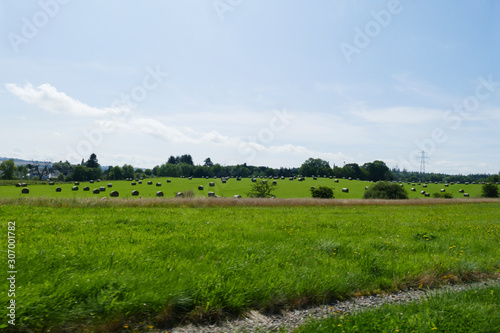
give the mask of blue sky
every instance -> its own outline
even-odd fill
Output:
[[[277,167],[299,166],[309,157],[322,158],[336,165],[383,160],[390,166],[419,171],[418,153],[424,149],[429,157],[427,171],[454,173],[497,173],[500,169],[499,139],[500,109],[500,4],[495,1],[341,1],[227,0],[105,1],[51,0],[25,1],[5,0],[0,3],[0,107],[1,113],[0,156],[57,161],[65,159],[75,163],[95,152],[103,165],[122,165],[126,162],[138,167],[151,167],[165,162],[170,155],[191,154],[196,164],[209,157],[216,163],[229,164],[244,163]]]

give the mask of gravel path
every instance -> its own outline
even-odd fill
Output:
[[[450,285],[438,289],[430,290],[408,290],[390,294],[358,297],[350,300],[299,310],[286,311],[279,315],[264,315],[256,311],[251,311],[242,318],[225,322],[215,325],[198,326],[190,325],[166,330],[170,333],[197,333],[246,332],[264,332],[277,331],[281,328],[293,329],[302,325],[312,318],[317,319],[325,318],[337,313],[348,314],[357,311],[372,307],[376,307],[390,303],[397,304],[415,301],[429,296],[438,292],[449,291],[458,291],[476,288],[482,288],[490,285],[499,283],[500,280],[492,280],[488,281],[480,282],[470,284]]]

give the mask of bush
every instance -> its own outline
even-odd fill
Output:
[[[498,187],[498,186],[494,184],[487,183],[482,186],[482,193],[481,195],[482,197],[495,198],[499,196]]]
[[[453,194],[452,193],[444,192],[437,192],[432,194],[432,196],[435,198],[453,198]]]
[[[331,188],[324,186],[318,186],[320,187],[316,189],[314,188],[311,189],[312,197],[315,198],[334,198],[334,195],[333,188]]]
[[[365,199],[408,199],[408,194],[406,190],[398,184],[394,183],[384,182],[378,182],[378,183],[366,190],[363,197]]]
[[[259,181],[251,184],[251,190],[248,194],[247,193],[248,197],[257,198],[262,198],[273,197],[273,196],[272,192],[276,189],[277,185],[266,181],[261,180]]]

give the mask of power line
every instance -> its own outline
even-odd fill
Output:
[[[423,174],[425,174],[425,166],[429,157],[425,155],[425,151],[422,150],[421,152],[420,159],[420,176],[419,174],[420,181]]]

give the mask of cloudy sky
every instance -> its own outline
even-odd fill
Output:
[[[2,0],[0,4],[0,157],[77,162],[95,152],[102,165],[132,164],[138,167],[151,167],[165,162],[170,155],[190,154],[198,165],[208,156],[216,163],[226,164],[244,163],[277,167],[300,166],[308,157],[323,158],[336,165],[383,160],[390,166],[419,171],[421,150],[429,157],[427,171],[454,173],[498,173],[500,169],[500,65],[500,3],[496,1],[324,0],[310,1],[288,0],[179,0],[151,1],[40,0],[34,1]]]

